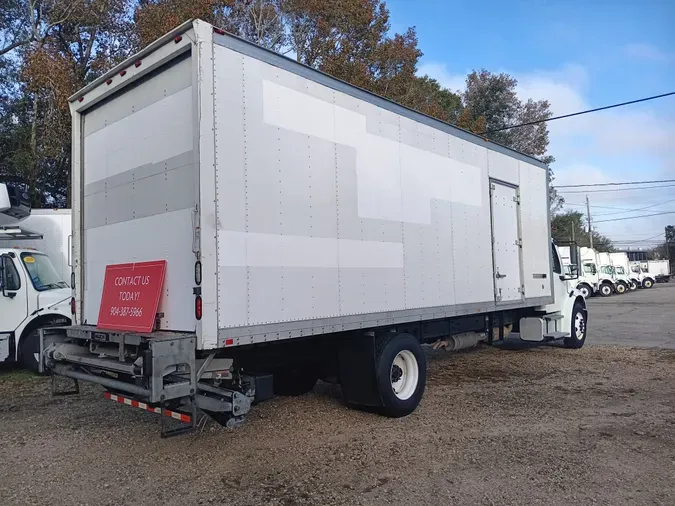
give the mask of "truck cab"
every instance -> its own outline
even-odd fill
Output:
[[[49,257],[44,253],[36,249],[15,245],[26,240],[43,238],[40,234],[31,232],[20,227],[20,221],[27,216],[21,209],[17,209],[17,202],[7,196],[13,193],[13,188],[8,189],[8,184],[2,183],[0,187],[0,280],[0,363],[20,362],[26,368],[33,371],[38,371],[39,329],[47,326],[70,324],[70,305],[71,291],[68,285],[54,267]]]
[[[631,271],[637,279],[639,287],[648,289],[653,287],[656,281],[655,277],[648,272],[644,265],[640,262],[631,262]]]

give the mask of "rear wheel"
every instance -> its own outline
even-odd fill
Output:
[[[600,287],[599,291],[601,296],[606,297],[611,296],[614,290],[611,284],[607,283],[603,283]]]
[[[382,338],[377,342],[376,353],[376,380],[382,403],[379,411],[384,415],[392,417],[400,417],[408,415],[414,411],[419,404],[424,393],[426,378],[426,359],[419,341],[410,334],[399,334]]]
[[[564,344],[566,348],[575,349],[579,349],[584,345],[587,331],[587,312],[579,302],[576,302],[573,308],[570,337],[564,339]]]

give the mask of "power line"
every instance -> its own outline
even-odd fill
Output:
[[[600,111],[648,101],[673,95],[675,95],[675,91],[662,94],[625,102],[582,111],[555,117],[528,122],[520,124],[482,132],[477,135],[487,135],[510,129],[534,125],[546,122],[577,116]]]
[[[605,216],[610,215],[621,214],[629,212],[634,212],[652,208],[667,204],[668,203],[675,202],[675,198],[667,201],[638,208],[632,209],[625,209],[621,211],[617,211],[613,212],[596,214],[596,216]]]
[[[665,234],[662,232],[652,237],[650,237],[645,239],[628,241],[612,241],[617,243],[618,244],[632,244],[648,242],[649,241],[654,242],[653,239],[659,238]]]
[[[563,194],[576,194],[580,193],[584,194],[589,193],[608,192],[629,191],[645,190],[666,188],[675,187],[675,184],[671,185],[655,186],[636,188],[617,188],[613,189],[591,190],[581,190],[563,191],[557,192]]]
[[[595,221],[594,219],[594,224],[609,222],[618,221],[641,218],[671,214],[675,214],[675,211],[667,211],[669,212],[652,213],[654,214],[636,216],[628,217],[616,218],[605,220],[601,220]]]
[[[639,184],[660,183],[671,183],[675,182],[675,179],[669,179],[665,180],[654,180],[642,181],[620,182],[599,183],[587,184],[563,185],[556,186],[556,188],[568,188],[587,187],[610,186],[633,185]]]

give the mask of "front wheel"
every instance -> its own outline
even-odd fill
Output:
[[[611,296],[614,290],[612,286],[608,283],[603,283],[600,287],[599,292],[602,297],[606,297]]]
[[[39,371],[39,352],[40,344],[39,327],[33,330],[22,339],[20,345],[20,358],[22,366],[26,369],[37,374]]]
[[[645,279],[643,282],[643,287],[647,289],[649,289],[653,287],[653,281],[650,279]]]
[[[616,290],[617,294],[624,294],[627,290],[628,289],[626,285],[622,282],[616,285]]]
[[[408,334],[399,334],[382,338],[377,344],[376,353],[376,381],[382,404],[379,411],[384,415],[392,417],[403,417],[413,412],[419,404],[424,392],[426,380],[426,360],[422,347],[416,338]]]
[[[587,323],[588,313],[580,303],[576,302],[573,308],[572,314],[571,331],[570,337],[564,339],[564,347],[572,349],[579,349],[584,345],[587,332]]]
[[[631,280],[629,285],[629,289],[630,291],[634,291],[637,290],[638,286],[638,284],[635,280]]]
[[[590,286],[586,284],[582,284],[577,287],[577,288],[583,297],[586,299],[590,298],[592,294],[592,290]]]

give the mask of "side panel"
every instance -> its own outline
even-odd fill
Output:
[[[106,264],[161,260],[167,260],[167,272],[159,312],[164,314],[159,328],[172,330],[196,331],[193,288],[195,257],[193,253],[195,234],[197,168],[194,161],[193,92],[193,69],[191,55],[187,52],[85,112],[83,119],[83,236],[84,299],[82,323],[94,324],[97,320]]]
[[[393,312],[441,308],[475,308],[494,303],[488,173],[488,149],[220,45],[214,45],[214,72],[218,245],[219,326],[225,329]],[[542,228],[544,257],[533,268],[546,264],[543,273],[550,273],[546,194],[542,191],[531,223]],[[503,155],[512,164],[500,170],[501,159],[494,159],[494,170],[508,178],[519,180],[520,162]],[[545,170],[534,167],[542,184],[546,185]],[[552,295],[549,286],[537,295],[544,298]],[[538,221],[542,207],[544,221]]]

